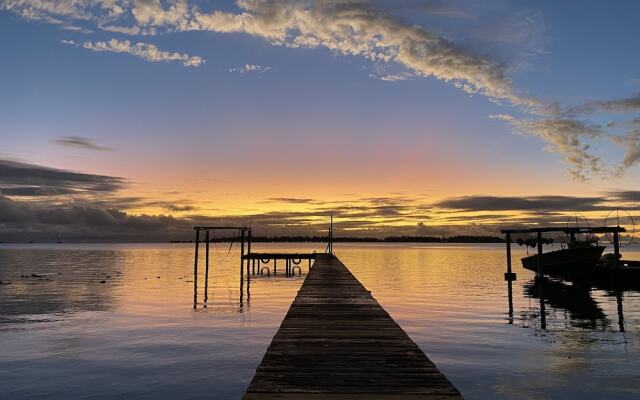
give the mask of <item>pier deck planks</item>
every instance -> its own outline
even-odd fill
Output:
[[[378,303],[365,288],[334,255],[318,254],[317,258],[268,349],[243,399],[248,400],[287,399],[315,400],[320,399],[377,399],[381,400],[404,399],[443,399],[450,400],[463,398],[457,390]]]

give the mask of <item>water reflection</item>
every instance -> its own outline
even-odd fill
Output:
[[[550,313],[554,313],[554,319],[566,321],[565,327],[570,327],[591,330],[612,330],[612,323],[598,302],[593,298],[592,293],[596,285],[588,284],[584,282],[569,282],[547,278],[543,279],[532,279],[523,286],[524,295],[531,299],[538,299],[539,312],[523,312],[522,316],[523,320],[539,318],[541,329],[547,329],[547,318]],[[614,289],[610,288],[606,292],[606,296],[616,300],[617,322],[617,330],[625,333],[625,323],[623,301],[624,290],[620,288]],[[513,324],[513,293],[511,281],[508,281],[509,324]],[[547,306],[552,308],[547,310]]]
[[[122,272],[118,266],[118,255],[114,252],[91,252],[81,253],[39,249],[27,252],[16,250],[5,250],[0,253],[0,265],[7,266],[0,271],[0,280],[3,284],[0,290],[0,322],[23,322],[46,321],[57,319],[66,314],[82,311],[107,311],[113,306],[113,288],[122,279]]]
[[[203,289],[197,311],[193,312],[193,245],[80,245],[18,246],[0,245],[0,281],[12,283],[0,287],[0,335],[0,397],[13,399],[122,398],[193,398],[240,399],[304,279],[305,263],[302,276],[284,277],[279,264],[278,275],[251,276],[249,301],[239,302],[239,251],[228,251],[228,246],[213,250],[207,290],[207,308],[202,308]],[[519,280],[504,285],[504,250],[502,245],[339,244],[335,245],[338,256],[390,314],[462,392],[466,399],[597,398],[633,398],[640,395],[636,374],[640,367],[640,291],[597,286],[576,288],[569,282],[557,281],[540,288],[530,281],[534,274],[517,269]],[[309,244],[260,244],[255,249],[264,252],[299,252],[324,251]],[[199,275],[198,286],[204,288],[204,274]],[[48,321],[27,324],[13,320]]]

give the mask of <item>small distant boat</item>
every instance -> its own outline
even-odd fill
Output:
[[[590,273],[600,260],[606,247],[589,242],[581,241],[576,241],[568,244],[568,248],[548,252],[542,254],[542,259],[543,273],[551,275],[576,275]],[[538,254],[530,256],[521,259],[524,268],[535,272],[538,272]]]

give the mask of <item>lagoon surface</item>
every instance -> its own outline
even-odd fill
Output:
[[[193,310],[193,244],[5,244],[0,246],[0,393],[1,399],[237,399],[242,395],[306,274],[306,261],[302,277],[260,276],[251,279],[250,301],[239,302],[239,250],[222,243],[212,247],[208,307]],[[543,287],[545,322],[541,320],[540,288],[533,283],[533,273],[522,269],[518,259],[526,253],[514,246],[514,271],[519,275],[512,288],[513,311],[510,315],[507,283],[503,279],[505,264],[504,244],[357,244],[335,243],[336,254],[467,399],[634,399],[640,396],[640,290],[616,290],[574,285],[553,280]],[[253,251],[323,251],[322,244],[257,244]],[[640,248],[624,248],[624,258],[640,259]]]

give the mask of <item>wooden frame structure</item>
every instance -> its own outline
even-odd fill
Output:
[[[620,257],[620,251],[619,234],[627,230],[621,226],[611,227],[602,226],[598,227],[546,227],[518,229],[504,229],[500,231],[505,235],[507,259],[507,271],[504,275],[506,281],[516,280],[516,274],[512,272],[511,257],[511,234],[536,234],[537,250],[538,255],[537,259],[538,263],[538,269],[536,275],[537,280],[543,277],[542,247],[543,245],[542,234],[551,232],[564,233],[570,236],[570,241],[574,243],[576,234],[583,234],[612,233],[614,246],[614,266],[616,266]]]
[[[248,253],[251,253],[251,227],[241,226],[196,226],[194,229],[196,233],[195,242],[194,275],[194,301],[193,308],[197,309],[198,273],[198,262],[199,254],[200,234],[201,230],[205,232],[205,276],[204,301],[204,307],[207,308],[208,296],[208,281],[210,257],[209,252],[211,238],[210,231],[228,230],[237,231],[240,236],[241,253],[240,262],[240,302],[242,302],[244,291],[244,278],[243,273],[245,250],[245,241],[247,245]],[[249,280],[247,286],[247,296],[249,296]],[[249,268],[249,263],[247,259],[247,272]]]

